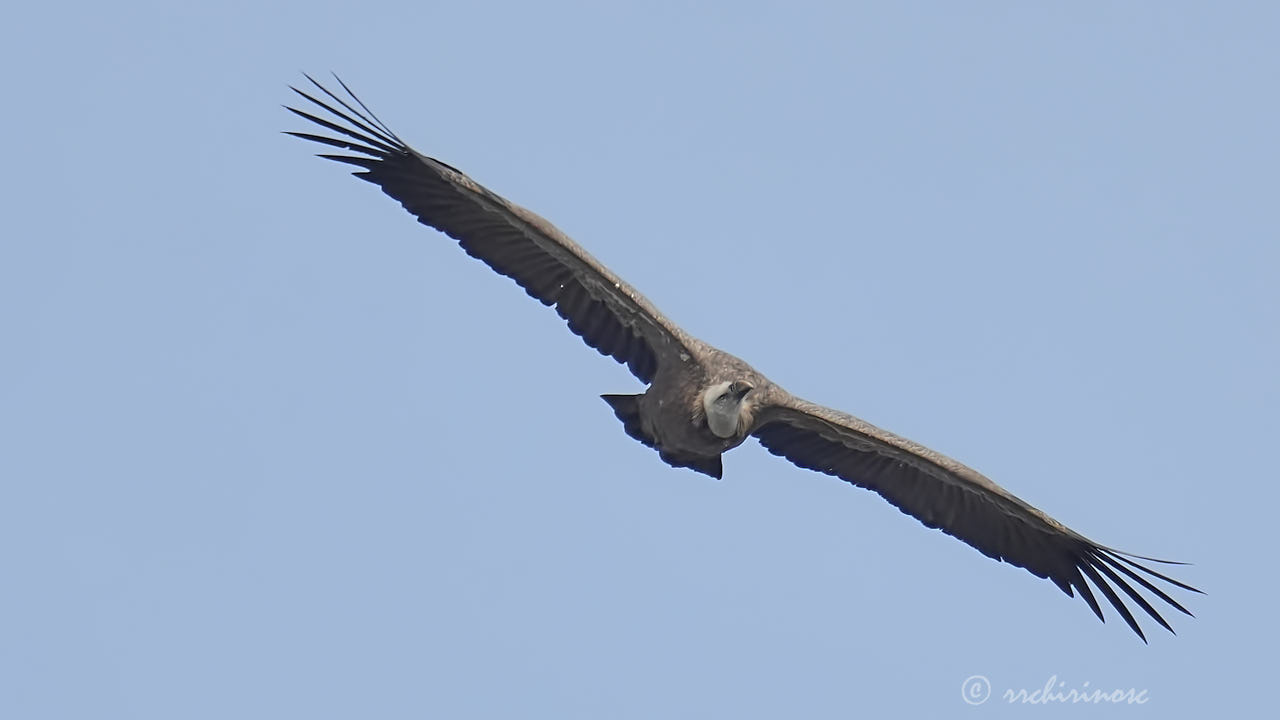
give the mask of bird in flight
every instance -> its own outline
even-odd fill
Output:
[[[516,282],[527,294],[555,310],[588,346],[626,366],[648,388],[644,393],[602,395],[629,436],[655,450],[666,464],[721,478],[723,453],[753,437],[770,452],[800,467],[824,473],[879,494],[903,512],[974,547],[983,554],[1049,579],[1070,597],[1078,593],[1100,620],[1106,621],[1090,582],[1143,641],[1147,639],[1122,595],[1172,633],[1171,626],[1135,585],[1184,614],[1192,614],[1155,584],[1157,580],[1188,591],[1201,592],[1138,561],[1179,564],[1130,554],[1092,542],[960,462],[849,415],[793,396],[740,359],[698,340],[665,317],[651,302],[542,217],[485,188],[454,167],[416,152],[379,120],[337,76],[345,98],[306,76],[316,90],[291,89],[313,106],[309,112],[287,106],[290,111],[333,134],[289,133],[346,152],[319,156],[357,167],[356,176],[378,186],[421,222],[455,239],[465,252]]]

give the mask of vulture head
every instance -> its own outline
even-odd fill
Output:
[[[717,437],[728,438],[740,435],[749,424],[744,400],[754,387],[743,381],[725,381],[710,386],[704,393],[702,398],[708,426]]]

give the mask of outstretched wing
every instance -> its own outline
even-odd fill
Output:
[[[903,512],[970,545],[987,556],[1024,568],[1040,578],[1049,578],[1070,597],[1075,589],[1100,619],[1106,620],[1086,578],[1096,587],[1145,643],[1145,636],[1117,589],[1166,629],[1173,630],[1152,604],[1135,589],[1134,583],[1188,616],[1192,614],[1145,576],[1191,591],[1200,591],[1146,567],[1135,560],[1161,561],[1116,551],[1085,538],[963,464],[853,417],[779,392],[758,413],[751,433],[773,454],[784,457],[800,467],[834,475],[854,485],[875,491]]]
[[[528,294],[556,310],[589,346],[627,366],[640,381],[650,383],[663,359],[682,352],[691,354],[694,342],[659,312],[650,302],[546,220],[492,192],[449,165],[414,151],[391,131],[339,80],[351,103],[306,77],[331,103],[292,87],[293,91],[329,115],[329,119],[290,107],[290,111],[337,135],[333,137],[293,131],[287,134],[355,153],[320,155],[325,158],[362,168],[353,174],[378,186],[421,222],[454,238],[466,252],[519,284]]]

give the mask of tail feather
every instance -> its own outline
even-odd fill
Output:
[[[720,454],[710,457],[690,456],[672,453],[658,447],[655,438],[645,433],[640,417],[639,402],[642,395],[624,395],[606,394],[601,396],[610,406],[618,418],[623,423],[625,432],[634,439],[651,448],[657,449],[662,460],[673,467],[691,469],[717,479],[722,478],[722,466]]]
[[[600,397],[607,402],[613,410],[618,419],[623,422],[625,431],[632,438],[651,448],[656,448],[656,440],[645,433],[641,425],[639,407],[639,400],[643,395],[629,395],[605,394]]]

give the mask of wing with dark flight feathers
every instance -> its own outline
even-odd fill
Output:
[[[1099,590],[1135,633],[1147,640],[1118,590],[1166,629],[1173,630],[1151,603],[1136,590],[1135,584],[1184,614],[1192,614],[1152,582],[1156,580],[1193,592],[1200,592],[1136,561],[1166,562],[1113,550],[1081,536],[972,469],[952,459],[844,413],[777,392],[771,404],[759,409],[752,433],[765,448],[801,467],[836,476],[854,485],[877,492],[903,512],[970,545],[987,556],[1025,569],[1038,577],[1051,579],[1069,597],[1077,592],[1100,619],[1106,620],[1086,578]]]
[[[320,155],[361,169],[353,174],[378,186],[424,224],[453,237],[466,252],[519,284],[529,295],[549,306],[554,306],[569,327],[591,347],[627,366],[640,381],[650,383],[662,359],[680,353],[694,353],[687,335],[663,316],[649,301],[546,220],[488,190],[453,167],[415,151],[395,135],[338,79],[350,102],[306,76],[329,101],[292,87],[297,94],[321,110],[320,116],[289,107],[290,111],[332,132],[332,136],[293,132],[287,134],[354,153]]]

